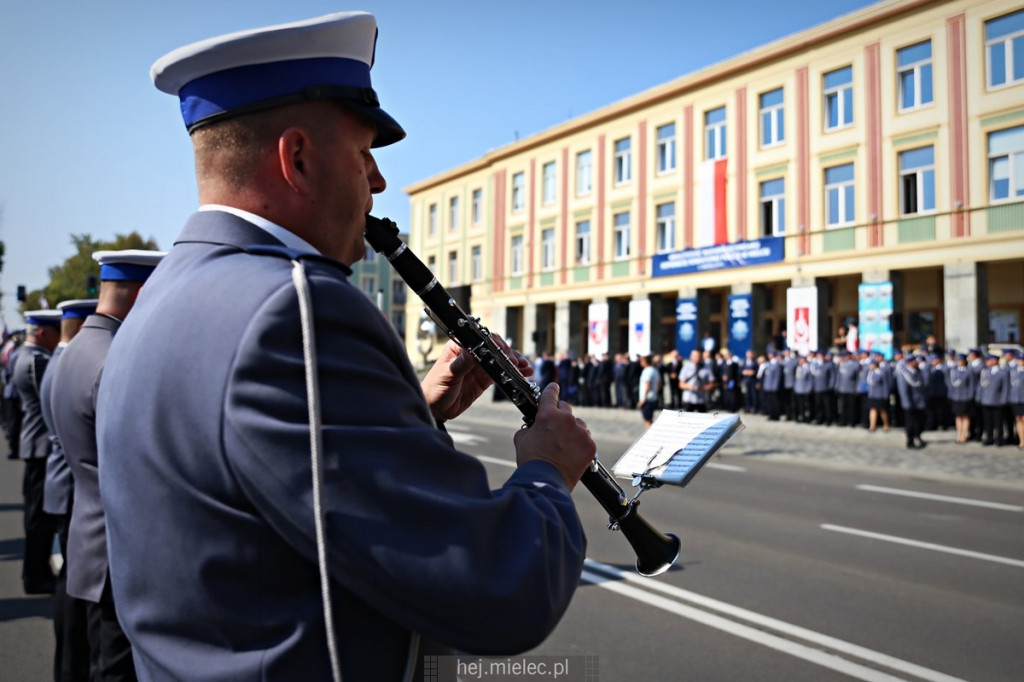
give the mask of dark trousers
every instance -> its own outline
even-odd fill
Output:
[[[55,577],[50,564],[50,560],[56,528],[52,516],[43,511],[43,501],[46,467],[46,458],[24,459],[25,465],[23,482],[25,542],[22,577],[24,590],[29,593],[52,593],[55,587]]]
[[[796,421],[806,423],[812,421],[812,407],[813,393],[804,394],[794,393],[796,404]]]
[[[779,395],[777,391],[763,391],[762,395],[764,402],[764,406],[769,420],[774,421],[778,421],[780,416],[780,408]]]
[[[97,682],[133,682],[137,679],[129,641],[118,623],[115,606],[110,590],[109,579],[100,603],[88,602],[89,642],[95,656],[98,651],[98,675],[93,679]]]
[[[56,587],[54,595],[54,628],[56,644],[54,663],[54,682],[75,682],[93,679],[95,668],[91,663],[88,635],[87,602],[67,595],[66,590],[68,525],[70,521],[70,514],[55,517],[60,545],[64,563],[57,577]]]
[[[914,444],[920,440],[924,424],[924,410],[921,409],[903,408],[904,418],[904,427],[906,436],[907,444],[910,445]]]
[[[840,426],[858,426],[860,416],[857,409],[857,399],[858,397],[856,393],[843,393],[838,395],[839,407],[840,412],[839,419]]]
[[[815,420],[817,424],[831,425],[835,420],[835,395],[834,391],[816,391],[814,400],[815,408]]]
[[[982,442],[986,444],[990,444],[994,443],[1000,446],[1004,444],[1002,425],[1002,412],[1003,406],[999,405],[995,406],[982,405],[981,407],[983,428]]]

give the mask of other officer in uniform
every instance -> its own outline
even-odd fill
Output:
[[[1008,400],[1009,386],[1008,375],[999,365],[999,356],[991,353],[986,356],[986,367],[979,373],[976,394],[976,401],[981,411],[982,419],[982,445],[987,446],[996,445],[1001,447],[1004,443],[1002,424],[1002,411]]]
[[[1018,353],[1014,353],[1007,369],[1009,382],[1008,401],[1014,420],[1016,433],[1018,441],[1018,449],[1024,450],[1024,359]]]
[[[830,354],[818,351],[814,359],[810,364],[813,380],[815,423],[831,426],[835,420],[836,403],[835,396],[835,388],[837,375],[835,365]]]
[[[178,95],[195,153],[200,203],[111,344],[97,403],[101,495],[107,516],[111,585],[142,678],[189,680],[329,680],[337,668],[343,680],[396,680],[411,676],[426,654],[460,650],[511,655],[537,646],[556,626],[579,582],[587,543],[570,492],[595,456],[595,444],[553,382],[544,390],[533,427],[512,431],[519,466],[503,487],[492,491],[480,461],[457,451],[440,424],[459,415],[492,384],[481,366],[451,341],[421,383],[400,337],[347,276],[364,254],[365,217],[385,183],[371,150],[401,140],[405,131],[380,107],[369,80],[378,28],[371,14],[352,12],[214,38],[181,48],[158,60],[151,71],[158,89]]]
[[[798,364],[795,370],[793,391],[796,403],[796,421],[804,423],[812,422],[812,407],[814,379],[807,355],[799,355]]]
[[[924,361],[923,356],[918,356],[910,352],[905,358],[903,363],[896,371],[896,379],[901,402],[904,414],[904,424],[907,449],[923,448],[926,444],[921,437],[924,424],[924,413],[927,403],[927,391],[928,387],[926,378],[919,367]]]
[[[761,378],[762,396],[764,400],[764,405],[769,421],[779,421],[780,415],[780,393],[783,381],[783,369],[775,352],[770,352],[768,361],[763,367]]]
[[[92,255],[100,264],[100,288],[95,313],[86,318],[80,331],[65,349],[53,377],[51,403],[54,425],[74,479],[74,499],[68,537],[67,566],[67,594],[87,602],[90,652],[96,666],[95,681],[136,679],[130,644],[118,623],[116,607],[109,580],[104,506],[100,498],[96,422],[102,415],[97,408],[97,392],[110,344],[123,321],[129,314],[143,284],[163,256],[162,252],[134,250],[96,252]]]
[[[870,432],[874,433],[880,416],[883,426],[883,431],[888,432],[890,428],[890,402],[892,379],[892,374],[882,354],[875,352],[865,375],[865,382],[867,386],[867,397],[869,413],[869,420],[868,427]]]
[[[957,354],[955,366],[947,370],[946,378],[949,398],[951,402],[951,409],[954,416],[957,434],[957,442],[964,445],[971,437],[971,421],[976,392],[976,375],[969,366],[966,354]]]
[[[50,449],[49,434],[42,416],[40,393],[43,378],[54,350],[59,342],[61,312],[57,310],[40,310],[26,313],[26,340],[18,355],[12,375],[12,380],[20,398],[22,409],[19,456],[25,463],[23,483],[25,544],[22,577],[24,591],[28,594],[49,594],[55,591],[55,577],[50,564],[51,551],[56,528],[52,518],[43,510],[47,459]]]
[[[73,494],[73,478],[53,422],[51,406],[52,380],[64,349],[79,331],[86,317],[95,311],[96,299],[62,301],[56,308],[61,311],[61,337],[43,379],[40,391],[40,400],[43,419],[49,433],[51,447],[47,462],[44,490],[44,511],[55,519],[63,563],[57,576],[54,597],[54,627],[56,644],[54,666],[55,682],[69,682],[91,678],[90,653],[87,632],[87,602],[67,595],[66,590],[67,558],[67,544]]]
[[[860,370],[860,365],[856,357],[849,351],[842,351],[841,360],[837,369],[836,388],[839,410],[839,426],[857,427],[860,421],[857,407],[857,394]]]

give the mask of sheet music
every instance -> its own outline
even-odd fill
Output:
[[[650,476],[663,483],[685,485],[703,463],[743,427],[738,415],[693,413],[666,410],[661,412],[652,425],[623,455],[612,468],[613,474],[623,478],[632,478],[637,475]]]

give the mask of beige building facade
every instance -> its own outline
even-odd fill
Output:
[[[575,354],[687,350],[708,335],[718,347],[759,352],[782,342],[805,351],[830,346],[839,325],[858,325],[862,347],[891,348],[920,344],[931,333],[945,346],[963,349],[991,342],[1019,342],[1024,312],[1024,5],[1019,0],[957,1],[896,0],[879,3],[579,117],[406,188],[411,202],[410,245],[446,287],[467,291],[472,314],[528,354],[566,351]],[[413,358],[423,346],[419,301],[408,297],[406,340]]]

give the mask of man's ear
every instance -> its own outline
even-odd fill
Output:
[[[311,189],[312,157],[313,145],[306,131],[299,127],[291,127],[282,132],[278,140],[278,148],[277,161],[279,165],[282,177],[292,190],[301,195],[308,195]]]

